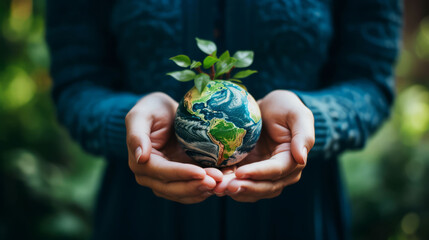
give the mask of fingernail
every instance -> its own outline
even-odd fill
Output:
[[[211,190],[209,187],[202,185],[204,186],[199,186],[198,189],[199,191],[204,192]]]
[[[306,164],[307,160],[308,151],[307,147],[304,147],[302,151],[304,164]]]
[[[135,152],[135,157],[138,164],[139,162],[139,160],[142,154],[142,148],[139,146],[138,146]]]

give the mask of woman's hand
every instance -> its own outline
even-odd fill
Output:
[[[136,180],[140,185],[148,187],[152,189],[155,195],[174,201],[189,204],[203,201],[211,195],[211,190],[216,186],[216,182],[222,181],[222,174],[219,170],[212,168],[204,169],[191,163],[192,161],[185,153],[178,143],[173,133],[173,123],[175,114],[178,104],[174,100],[164,93],[152,93],[142,98],[130,111],[126,117],[127,141],[129,160],[129,166],[135,175]]]
[[[302,171],[306,165],[308,152],[313,147],[315,139],[314,132],[314,119],[311,112],[300,100],[295,94],[289,91],[278,90],[272,92],[258,102],[260,107],[263,121],[263,127],[261,135],[255,148],[237,167],[233,167],[223,170],[224,177],[222,182],[218,184],[214,191],[219,196],[228,195],[237,201],[246,202],[254,202],[266,198],[272,198],[280,195],[284,187],[299,182]]]

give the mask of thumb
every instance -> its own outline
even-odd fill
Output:
[[[134,157],[134,160],[138,163],[144,163],[149,160],[150,155],[152,148],[150,137],[150,133],[152,125],[152,120],[150,119],[139,117],[134,116],[137,114],[130,114],[126,116],[127,139],[127,145],[130,156]]]
[[[314,123],[314,119],[310,111],[310,114],[298,113],[299,116],[290,118],[292,122],[287,124],[292,127],[291,128],[292,135],[291,148],[292,155],[296,162],[303,165],[307,163],[307,157],[309,152],[313,146],[315,141]]]
[[[298,134],[292,137],[291,148],[292,155],[294,159],[298,164],[305,165],[307,161],[307,159],[308,153],[311,148],[313,144],[311,142],[310,138],[303,134]]]

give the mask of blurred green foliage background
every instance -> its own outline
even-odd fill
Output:
[[[44,20],[45,0],[1,0],[0,6],[0,239],[88,239],[91,231],[91,218],[94,200],[103,169],[103,160],[87,155],[74,143],[56,121],[54,108],[50,96],[51,79],[48,72],[49,62],[47,46],[44,40]],[[404,39],[400,58],[396,69],[398,94],[391,118],[371,140],[364,151],[344,154],[341,160],[352,203],[353,233],[355,239],[387,239],[391,240],[410,239],[429,239],[429,29],[429,2],[425,0],[405,1]]]

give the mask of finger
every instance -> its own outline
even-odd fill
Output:
[[[213,191],[218,197],[221,197],[225,195],[225,193],[224,192],[228,184],[231,180],[235,178],[235,174],[234,173],[237,168],[236,164],[232,166],[226,167],[221,169],[222,177],[222,181],[219,182],[216,187]]]
[[[306,164],[307,160],[307,156],[309,151],[313,146],[315,141],[314,118],[310,110],[306,107],[294,113],[293,112],[289,113],[296,116],[287,117],[288,124],[291,128],[292,138],[291,145],[291,149],[293,157],[297,163],[302,164]]]
[[[225,192],[234,199],[238,201],[247,202],[253,202],[262,199],[271,198],[279,196],[285,187],[296,183],[300,180],[301,176],[302,170],[296,170],[290,175],[282,179],[273,182],[271,181],[263,181],[241,180],[236,179],[230,182]]]
[[[268,180],[270,181],[277,180],[283,178],[288,175],[292,172],[297,168],[297,164],[292,159],[290,152],[280,152],[269,159],[256,162],[241,166],[236,170],[235,174],[238,179]]]
[[[217,185],[213,191],[217,196],[221,197],[225,195],[225,191],[227,187],[232,180],[236,178],[234,173],[231,173],[224,175],[222,181],[219,183]]]
[[[149,160],[152,147],[150,137],[150,132],[152,124],[152,120],[147,116],[137,116],[140,114],[135,111],[130,111],[126,117],[127,139],[127,143],[129,154],[134,157],[134,160],[139,163],[143,163]]]
[[[150,159],[144,164],[138,164],[133,161],[129,161],[130,167],[134,174],[147,176],[156,179],[167,182],[175,181],[179,181],[199,179],[203,179],[206,175],[206,171],[202,168],[193,164],[183,163],[173,161],[169,161],[161,156],[152,153]]]
[[[227,175],[235,172],[237,168],[237,165],[232,165],[234,166],[231,166],[223,168],[222,169],[221,171],[223,175]]]
[[[226,194],[230,196],[235,200],[242,202],[254,202],[258,200],[267,198],[271,198],[280,194],[284,186],[281,181],[277,181],[273,182],[269,181],[260,181],[244,180],[240,180],[236,179],[236,180],[231,181],[226,190]]]
[[[211,176],[216,182],[221,182],[223,178],[223,174],[222,173],[219,169],[213,168],[206,168],[203,170],[205,170],[207,175]]]
[[[180,198],[195,197],[200,195],[203,193],[211,191],[216,186],[216,182],[210,176],[206,176],[203,180],[183,181],[179,181],[166,183],[146,176],[139,176],[135,178],[139,184],[143,186],[146,186],[150,188],[154,191],[162,194],[169,197],[169,199],[174,199],[178,200]]]
[[[185,204],[193,204],[202,202],[208,198],[209,197],[213,195],[214,194],[210,192],[206,192],[198,196],[194,197],[189,197],[181,198],[177,201],[180,203]]]
[[[278,196],[282,193],[282,190],[278,190],[278,191],[262,196],[258,196],[241,194],[229,194],[228,192],[228,196],[229,196],[234,200],[238,202],[242,202],[253,203],[258,201],[262,199],[269,199],[274,198]]]
[[[155,191],[153,191],[156,196],[169,200],[177,202],[184,204],[193,204],[201,202],[205,200],[209,197],[213,195],[213,193],[209,192],[205,192],[198,196],[194,197],[177,198],[171,197]]]

